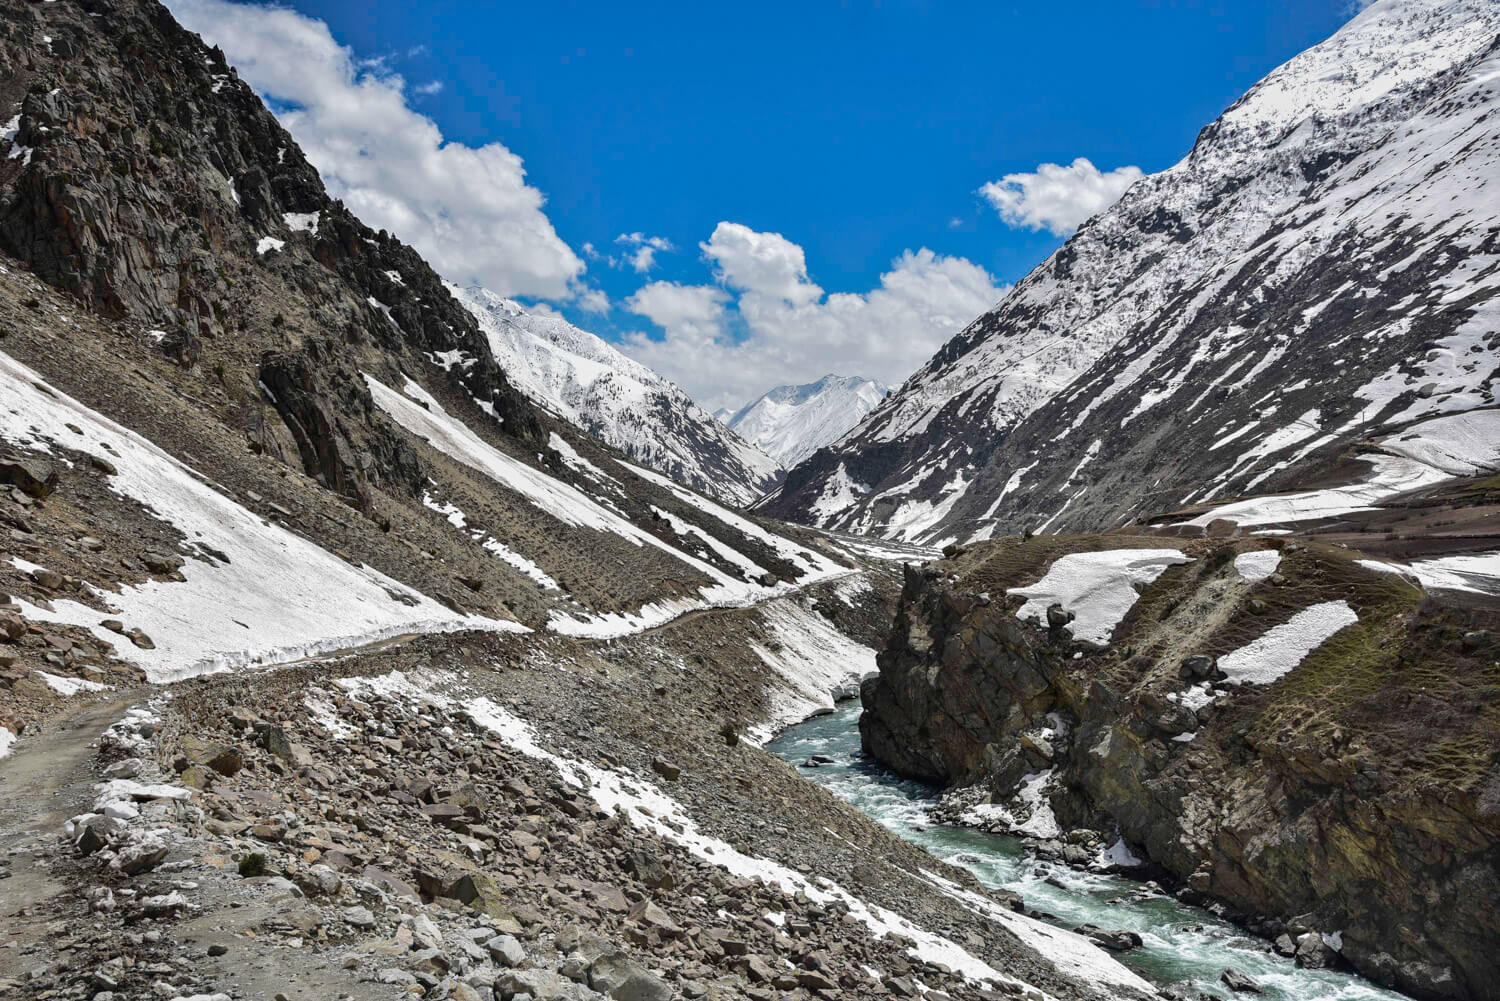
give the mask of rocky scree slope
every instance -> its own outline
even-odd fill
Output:
[[[531,314],[523,306],[478,286],[465,288],[449,285],[449,290],[474,316],[488,340],[491,353],[508,373],[514,385],[534,402],[624,453],[629,458],[732,506],[746,506],[780,482],[786,458],[770,456],[725,427],[672,382],[622,354],[596,336],[555,317]]]
[[[1221,902],[1305,963],[1350,963],[1370,978],[1423,998],[1496,998],[1496,850],[1500,840],[1500,616],[1451,592],[1428,592],[1336,546],[1282,539],[1185,540],[1109,535],[1041,537],[978,544],[908,573],[893,630],[879,660],[880,674],[864,684],[861,729],[866,750],[904,774],[960,788],[950,799],[971,822],[1049,839],[1079,825],[1124,838],[1133,851],[1179,880],[1184,900]]]
[[[182,30],[159,4],[137,2],[7,7],[0,42],[0,98],[14,113],[0,170],[0,246],[17,259],[0,271],[0,320],[8,405],[0,411],[6,455],[52,469],[0,499],[24,556],[0,565],[2,587],[36,607],[66,598],[50,615],[90,646],[116,642],[98,622],[127,610],[156,622],[153,677],[288,655],[402,629],[543,627],[612,634],[656,625],[688,610],[767,597],[852,565],[817,541],[734,514],[620,456],[537,408],[509,382],[478,325],[416,253],[387,234],[372,232],[332,200],[289,136],[217,52]],[[163,610],[189,593],[228,629],[224,635],[169,619]],[[308,619],[293,630],[273,614],[277,599],[320,588],[345,603],[305,600]],[[251,622],[212,597],[240,587],[258,595],[264,616]],[[51,474],[78,483],[89,504],[52,500]],[[286,572],[286,551],[305,552],[324,572],[301,577]],[[343,611],[372,629],[338,628]]]
[[[723,418],[724,423],[789,468],[795,465],[819,449],[836,441],[857,424],[890,390],[877,381],[856,376],[839,376],[830,374],[812,383],[776,387],[739,410]]]
[[[1359,439],[1396,432],[1416,418],[1493,404],[1500,334],[1495,296],[1500,284],[1500,145],[1499,8],[1485,0],[1380,0],[1359,13],[1338,33],[1275,70],[1204,130],[1180,164],[1136,183],[1115,206],[1091,220],[993,309],[962,331],[843,440],[797,466],[763,510],[807,523],[927,542],[978,539],[1009,531],[1097,530],[1201,500],[1299,488]]]
[[[559,636],[430,635],[396,647],[260,673],[199,677],[118,716],[72,781],[58,781],[58,801],[77,803],[65,837],[33,830],[7,858],[28,907],[6,930],[21,946],[0,953],[0,988],[59,998],[90,997],[102,990],[176,997],[280,992],[291,998],[411,996],[484,1001],[530,996],[574,1001],[919,996],[919,983],[959,1000],[1144,997],[1137,979],[1078,938],[1045,931],[1092,963],[1089,979],[1036,952],[1038,924],[846,806],[749,742],[725,742],[723,726],[752,724],[776,710],[756,646],[772,636],[796,642],[765,607],[695,617],[608,646]],[[34,762],[24,746],[0,765],[0,830],[13,846],[16,817],[36,807],[4,780]],[[862,615],[828,583],[793,601],[799,615],[828,615],[862,637]],[[968,904],[934,888],[930,871],[956,881]],[[96,731],[56,727],[51,738],[86,742]]]

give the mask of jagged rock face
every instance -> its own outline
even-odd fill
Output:
[[[959,334],[844,439],[793,469],[765,511],[809,523],[932,543],[1023,530],[1096,530],[1198,500],[1290,487],[1361,438],[1400,427],[1418,416],[1493,404],[1500,344],[1493,313],[1500,284],[1500,87],[1499,8],[1470,0],[1385,0],[1364,11],[1335,36],[1277,69],[1207,128],[1182,163],[1136,183],[1116,205],[1088,223],[997,306]]]
[[[888,387],[874,380],[855,376],[839,376],[830,374],[812,383],[776,387],[737,411],[722,418],[727,425],[789,468],[800,462],[819,449],[836,441],[856,425],[890,391]]]
[[[1287,544],[1274,575],[1254,581],[1238,573],[1234,558],[1264,542],[1193,542],[1183,547],[1193,562],[1173,567],[1141,590],[1106,646],[1072,641],[1062,614],[1052,627],[1016,617],[1019,601],[1007,589],[1033,584],[1062,554],[1123,546],[1118,536],[988,544],[907,575],[895,626],[879,659],[880,675],[865,683],[861,730],[868,752],[907,775],[944,783],[979,784],[1002,804],[1016,793],[1020,779],[1051,770],[1050,807],[1064,827],[1085,824],[1121,834],[1198,894],[1225,901],[1239,911],[1341,932],[1343,956],[1369,977],[1424,998],[1497,998],[1495,893],[1500,893],[1500,765],[1493,752],[1500,729],[1493,699],[1498,618],[1492,612],[1452,607],[1416,594],[1387,575],[1371,575],[1338,549]],[[1223,679],[1232,655],[1334,595],[1351,607],[1358,620],[1333,633],[1284,675],[1237,687]]]
[[[682,389],[643,365],[621,354],[601,339],[558,318],[528,313],[521,305],[477,286],[465,288],[449,285],[449,291],[475,316],[495,358],[504,366],[517,388],[533,401],[637,461],[701,492],[738,506],[748,505],[776,485],[782,473],[781,464],[734,433],[696,404]]]
[[[493,410],[507,434],[536,443],[544,438],[541,423],[486,350],[484,336],[417,253],[388,234],[371,231],[327,195],[318,174],[274,117],[214,49],[177,25],[166,8],[149,0],[98,1],[42,9],[21,5],[6,8],[0,45],[0,100],[20,109],[5,129],[10,154],[0,167],[0,246],[47,282],[79,297],[94,310],[153,332],[162,351],[187,369],[205,362],[205,342],[240,342],[295,356],[314,338],[323,342],[318,356],[290,363],[312,369],[357,371],[373,348],[394,355],[463,352],[475,361],[450,375],[466,394]],[[291,435],[317,437],[308,447],[327,456],[351,444],[329,434],[334,420],[300,420]],[[353,500],[364,494],[366,470],[346,455],[333,487]],[[286,243],[301,240],[322,269],[278,265]],[[260,297],[250,302],[245,271],[255,268]],[[387,480],[405,479],[395,470],[384,470]]]
[[[1011,617],[975,615],[990,599],[933,587],[927,571],[910,564],[906,568],[903,592],[889,643],[878,658],[880,672],[863,683],[861,694],[865,710],[860,719],[862,742],[868,752],[905,775],[936,783],[946,783],[960,777],[982,774],[986,748],[997,735],[1031,728],[1057,703],[1043,659],[1045,655],[1033,629]]]

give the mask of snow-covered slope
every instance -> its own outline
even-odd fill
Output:
[[[367,566],[352,566],[304,538],[259,517],[216,490],[162,449],[47,384],[36,372],[0,352],[0,442],[51,454],[57,441],[110,464],[112,489],[150,508],[189,540],[194,557],[184,564],[182,582],[152,581],[115,592],[89,587],[118,616],[146,634],[152,643],[120,648],[123,655],[144,669],[150,681],[171,681],[200,674],[286,660],[408,633],[461,630],[525,631],[519,623],[461,614]],[[48,608],[17,598],[24,615],[35,620],[80,625],[104,643],[118,643],[121,638],[100,623],[111,617],[75,600],[55,599]],[[9,562],[28,572],[37,567],[13,557]]]
[[[994,309],[963,330],[843,440],[794,469],[764,510],[817,525],[935,543],[1019,530],[1053,531],[1103,528],[1188,503],[1299,488],[1357,441],[1394,432],[1420,417],[1492,404],[1500,354],[1500,85],[1500,5],[1488,0],[1381,0],[1358,14],[1337,34],[1276,69],[1202,132],[1191,152],[1175,167],[1137,182],[1115,206],[1091,220]]]
[[[641,463],[661,471],[687,485],[739,506],[748,504],[774,486],[782,471],[779,462],[747,443],[695,403],[683,390],[643,365],[624,356],[601,339],[558,318],[528,313],[522,306],[477,286],[466,288],[450,285],[449,290],[475,317],[488,339],[492,352],[513,383],[532,400]]]
[[[810,384],[775,387],[727,419],[728,426],[788,468],[803,460],[819,449],[838,440],[878,404],[890,388],[876,381],[856,376],[839,376],[830,374]]]

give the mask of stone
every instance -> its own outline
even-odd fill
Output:
[[[675,886],[675,879],[659,858],[636,852],[626,858],[626,868],[649,889],[662,890],[672,890]]]
[[[185,757],[195,764],[206,766],[221,775],[232,776],[239,772],[244,764],[243,754],[236,746],[222,743],[209,741],[190,735],[182,737],[179,743]]]
[[[39,568],[32,571],[30,575],[33,581],[39,586],[45,589],[54,591],[62,588],[64,584],[64,579],[63,575],[55,571],[43,568]]]
[[[668,914],[653,902],[645,899],[633,905],[628,912],[628,918],[632,921],[654,929],[666,936],[675,936],[681,933],[682,929]]]
[[[519,967],[525,960],[525,952],[519,941],[514,937],[508,934],[494,937],[485,942],[485,948],[496,963],[506,967]]]
[[[169,850],[169,846],[156,835],[146,835],[129,841],[118,849],[113,866],[126,875],[137,875],[152,870],[164,860]]]
[[[586,1001],[597,996],[587,988],[575,983],[561,975],[550,970],[510,970],[495,980],[494,989],[498,997],[514,999],[519,995],[526,995],[537,1001]]]
[[[1232,991],[1236,993],[1251,993],[1258,994],[1262,993],[1260,986],[1249,976],[1231,967],[1224,970],[1221,974],[1220,980]]]
[[[365,929],[375,928],[377,922],[372,912],[364,906],[351,906],[343,909],[342,916],[345,922],[356,928]]]
[[[1192,678],[1202,679],[1212,675],[1214,668],[1214,658],[1206,655],[1194,655],[1183,659],[1179,669],[1179,676],[1185,679]]]
[[[118,825],[114,819],[104,816],[97,816],[85,822],[75,835],[75,845],[81,854],[89,856],[106,846],[109,837]]]
[[[1076,927],[1075,932],[1083,935],[1105,949],[1117,952],[1125,952],[1142,946],[1143,941],[1140,935],[1131,931],[1108,931],[1089,924]]]
[[[589,973],[589,984],[595,990],[619,1001],[670,1001],[673,995],[672,989],[663,981],[631,961],[624,953],[616,951],[601,957],[592,963]]]
[[[424,914],[418,914],[410,923],[411,932],[415,945],[421,949],[439,949],[443,943],[441,932],[433,921]]]
[[[745,961],[746,971],[752,981],[762,983],[771,983],[776,977],[776,972],[767,961],[758,955],[750,954]]]
[[[1338,961],[1338,954],[1325,943],[1320,933],[1310,931],[1298,937],[1294,956],[1297,967],[1312,969],[1323,969],[1336,965]]]
[[[656,773],[669,781],[677,781],[681,773],[680,767],[658,756],[653,759],[651,766]]]
[[[1053,630],[1059,630],[1075,620],[1075,614],[1065,608],[1059,603],[1053,603],[1047,607],[1046,612],[1048,627]]]
[[[13,486],[29,497],[40,500],[49,496],[56,488],[60,481],[59,473],[51,464],[34,458],[14,456],[0,457],[0,482]]]

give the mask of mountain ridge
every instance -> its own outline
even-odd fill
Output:
[[[1485,327],[1496,305],[1496,148],[1492,65],[1500,17],[1490,3],[1385,0],[1364,10],[1335,35],[1273,71],[1201,132],[1192,150],[1173,168],[1141,179],[1112,207],[1088,222],[999,305],[956,336],[845,438],[795,467],[762,510],[824,527],[937,543],[1021,531],[1097,530],[1208,497],[1288,488],[1362,438],[1390,432],[1420,417],[1494,402],[1496,333]]]
[[[777,460],[759,451],[695,403],[682,389],[642,364],[619,352],[600,338],[559,318],[530,312],[520,304],[477,286],[462,288],[450,283],[447,290],[472,314],[487,337],[490,351],[512,374],[512,383],[532,400],[638,462],[669,475],[685,485],[740,507],[749,504],[775,485],[783,471]]]

